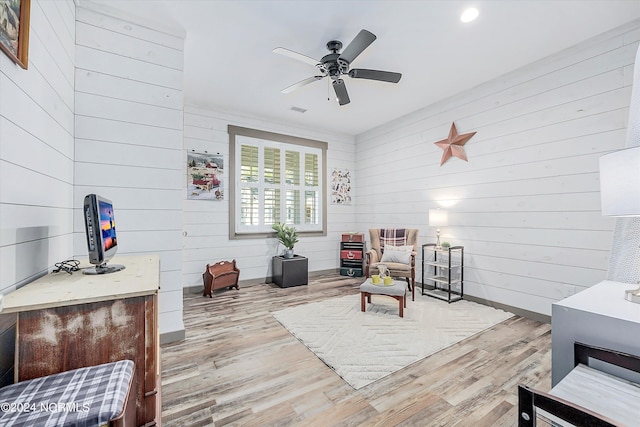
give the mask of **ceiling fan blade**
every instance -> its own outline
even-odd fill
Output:
[[[349,71],[349,76],[353,78],[357,78],[375,80],[393,83],[398,83],[402,76],[402,74],[393,72],[365,69],[353,69]]]
[[[351,102],[350,101],[346,87],[342,79],[338,79],[332,82],[334,90],[336,94],[339,105],[345,105]]]
[[[321,62],[308,56],[307,56],[285,48],[279,47],[273,49],[273,52],[279,54],[307,63],[311,65],[315,66]]]
[[[298,82],[282,90],[281,91],[281,92],[286,94],[294,91],[315,81],[322,79],[325,76],[313,76]]]
[[[350,64],[374,41],[375,41],[377,37],[369,31],[362,29],[347,47],[343,51],[340,55],[339,60],[343,60]]]

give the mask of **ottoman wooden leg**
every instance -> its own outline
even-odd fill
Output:
[[[403,318],[404,306],[404,297],[398,297],[399,307],[399,315],[402,319]]]
[[[364,312],[366,311],[365,294],[365,292],[361,292],[361,311]]]

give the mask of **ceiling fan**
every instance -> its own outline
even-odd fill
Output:
[[[399,73],[377,70],[349,68],[351,64],[372,42],[376,40],[376,36],[363,28],[341,54],[339,52],[342,48],[342,42],[335,40],[330,41],[325,45],[331,53],[326,55],[319,61],[308,56],[280,47],[275,48],[273,52],[313,65],[319,70],[320,74],[308,78],[294,84],[282,90],[281,93],[288,93],[328,76],[333,80],[332,84],[339,104],[344,105],[350,103],[348,92],[341,76],[346,75],[352,78],[359,78],[394,83],[398,83],[402,75]]]

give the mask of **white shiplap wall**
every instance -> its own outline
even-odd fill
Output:
[[[32,0],[31,5],[28,70],[24,70],[11,61],[4,53],[0,52],[0,293],[5,293],[46,273],[56,262],[71,258],[73,254],[72,221],[73,195],[74,129],[75,4],[71,1],[58,1]]]
[[[96,193],[113,200],[119,240],[118,254],[158,253],[160,257],[160,294],[159,298],[160,332],[164,334],[184,330],[182,315],[182,263],[183,103],[183,55],[184,37],[179,33],[145,24],[136,17],[135,21],[106,9],[89,9],[83,2],[77,11],[77,31],[75,92],[76,112],[74,215],[74,251],[77,256],[86,256],[86,245],[81,207],[85,194]]]
[[[229,200],[217,201],[187,200],[186,179],[187,151],[221,153],[227,166],[229,159],[229,139],[226,126],[233,125],[328,142],[326,173],[328,181],[330,171],[335,168],[354,170],[355,142],[354,137],[330,132],[296,128],[289,125],[279,124],[267,119],[260,119],[235,113],[206,110],[186,105],[184,121],[183,192],[184,227],[183,286],[202,286],[202,277],[206,264],[224,260],[236,259],[241,272],[240,280],[271,277],[271,258],[281,253],[282,249],[275,238],[250,240],[229,240]],[[327,197],[327,237],[301,237],[295,248],[295,252],[309,257],[309,271],[317,271],[337,268],[339,261],[339,239],[342,232],[355,230],[355,206],[331,205]],[[225,192],[230,184],[227,173],[224,177]],[[357,195],[354,191],[353,197],[357,201]]]
[[[465,246],[465,294],[550,316],[552,303],[605,279],[614,221],[600,214],[598,159],[602,154],[624,147],[633,62],[640,38],[640,22],[636,21],[487,83],[358,136],[356,182],[358,190],[357,221],[359,228],[390,226],[419,227],[421,243],[435,242],[435,229],[428,227],[428,209],[449,201],[449,227],[442,227],[443,240]],[[465,146],[469,161],[452,158],[439,167],[442,151],[433,142],[446,138],[454,120],[460,133],[478,132]],[[388,160],[388,173],[369,167],[383,156]],[[380,193],[387,193],[381,203]]]

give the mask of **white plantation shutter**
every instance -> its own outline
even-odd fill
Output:
[[[264,195],[264,224],[270,226],[279,222],[281,222],[280,208],[281,204],[280,195],[280,189],[274,188],[265,188]]]
[[[241,216],[241,225],[259,225],[259,209],[258,188],[248,187],[242,187],[240,192]]]
[[[286,190],[285,208],[286,212],[285,223],[299,225],[300,223],[301,212],[300,197],[300,190]]]
[[[315,191],[305,191],[305,224],[319,224],[319,211],[318,209],[319,205],[319,192]]]
[[[300,185],[300,152],[287,150],[285,155],[286,159],[285,168],[286,180],[287,184],[296,185]]]
[[[270,147],[264,147],[264,167],[263,172],[264,182],[268,184],[280,184],[281,182],[280,175],[281,177],[281,170],[280,163],[281,165],[280,151],[279,149]]]
[[[241,181],[246,183],[251,182],[258,182],[258,168],[259,164],[258,155],[259,151],[258,147],[245,145],[241,145],[241,167],[240,169]]]
[[[325,233],[326,221],[323,210],[323,202],[326,191],[322,164],[326,156],[326,143],[285,136],[281,140],[272,137],[281,135],[230,126],[230,143],[234,153],[231,181],[235,183],[232,197],[233,209],[229,209],[233,216],[231,236],[243,235],[261,237],[265,237],[265,233],[272,233],[271,225],[280,222],[295,226],[299,232],[316,232]],[[269,138],[254,137],[253,134],[269,136]],[[301,140],[300,145],[293,142]]]
[[[310,186],[318,186],[319,178],[319,171],[318,164],[319,162],[317,154],[305,153],[305,185]]]

